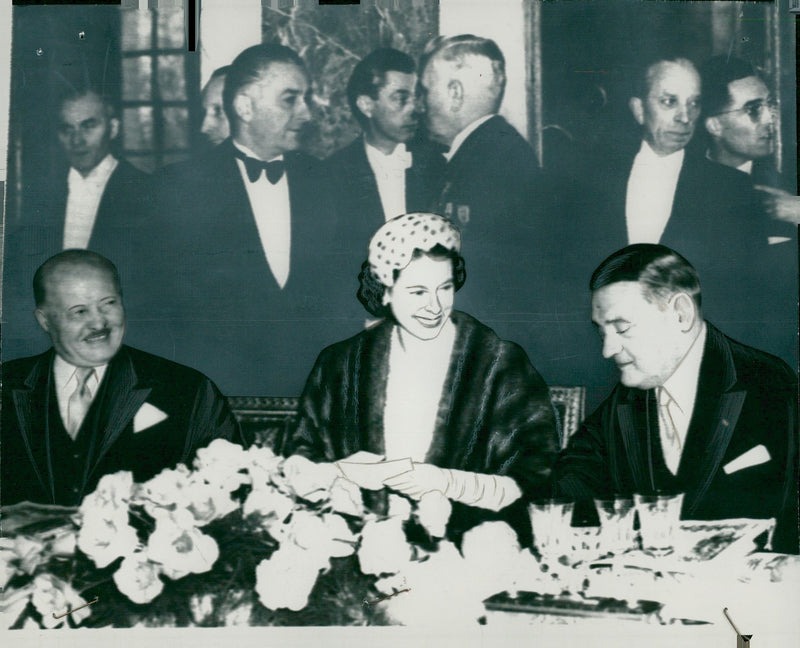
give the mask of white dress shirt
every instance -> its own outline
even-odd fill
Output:
[[[369,164],[375,177],[381,202],[383,208],[385,221],[406,213],[406,170],[412,166],[412,157],[404,143],[398,143],[392,153],[387,155],[378,149],[367,143],[365,138],[364,143]]]
[[[753,165],[753,160],[748,160],[741,165],[737,167],[737,170],[741,171],[749,175],[752,175]]]
[[[400,332],[396,325],[392,333],[389,358],[389,372],[387,380],[384,413],[384,447],[387,460],[410,457],[415,462],[424,462],[432,439],[444,384],[450,364],[450,358],[455,338],[455,325],[449,320],[436,339],[428,341],[418,340],[409,334]]]
[[[704,352],[707,330],[704,322],[701,331],[674,372],[656,392],[660,405],[671,398],[668,414],[659,406],[659,425],[665,462],[671,473],[676,474],[678,469],[695,404],[699,379],[700,368]],[[670,434],[664,427],[670,424],[677,435],[677,444],[670,443],[665,437]],[[668,415],[672,421],[663,420]]]
[[[281,288],[285,288],[290,272],[291,228],[291,209],[287,174],[285,172],[277,183],[273,185],[263,172],[253,183],[249,180],[243,159],[236,159],[255,219],[260,239],[268,265],[276,281]],[[249,157],[260,159],[253,151],[233,140],[233,145]],[[283,155],[268,161],[283,160]]]
[[[447,161],[449,162],[469,135],[485,122],[495,116],[495,112],[484,116],[472,122],[459,132],[454,138],[448,151],[444,155]]]
[[[384,452],[387,460],[409,458],[418,463],[424,462],[433,437],[443,390],[449,369],[456,331],[452,321],[448,322],[434,341],[421,341],[402,334],[396,326],[392,333],[383,420],[384,430]],[[445,494],[448,498],[466,504],[499,511],[520,497],[521,492],[514,478],[452,469],[443,469],[447,479]],[[407,513],[408,501],[391,493],[389,499],[389,515],[401,515]]]
[[[77,367],[68,362],[56,354],[53,366],[53,372],[56,393],[60,415],[65,428],[69,428],[69,399],[78,386],[78,377],[76,371]],[[93,368],[94,372],[87,381],[86,386],[90,392],[92,401],[94,400],[108,365],[104,364]]]
[[[75,248],[86,249],[89,243],[99,207],[106,186],[119,162],[109,153],[101,162],[84,177],[75,168],[70,168],[67,179],[68,191],[63,240],[63,249],[70,249]]]
[[[625,214],[629,244],[642,243],[659,243],[671,214],[678,179],[684,158],[684,149],[666,156],[658,156],[645,140],[634,160],[627,185]]]

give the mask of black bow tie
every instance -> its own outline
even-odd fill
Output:
[[[255,158],[249,157],[237,149],[236,156],[244,162],[247,175],[250,181],[254,182],[260,178],[262,171],[265,171],[267,178],[272,185],[276,184],[282,177],[285,171],[285,163],[281,160],[277,160],[269,162],[264,162]]]

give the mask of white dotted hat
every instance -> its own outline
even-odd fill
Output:
[[[390,287],[394,284],[394,270],[403,270],[410,262],[415,249],[428,252],[438,244],[449,250],[460,253],[461,245],[461,234],[457,227],[446,217],[430,213],[410,213],[393,218],[380,227],[370,240],[368,260],[371,269],[385,286]]]

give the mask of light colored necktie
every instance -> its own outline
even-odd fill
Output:
[[[91,377],[95,372],[94,368],[77,367],[75,374],[77,384],[75,389],[69,398],[67,411],[68,415],[67,431],[71,438],[75,439],[91,404],[92,400],[92,395],[87,383]]]
[[[662,387],[658,389],[659,426],[660,438],[665,462],[668,468],[673,474],[677,473],[678,467],[680,462],[682,446],[680,437],[675,424],[673,416],[673,411],[678,405],[667,390]]]

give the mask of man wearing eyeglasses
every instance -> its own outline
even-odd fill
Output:
[[[600,150],[582,179],[577,180],[565,208],[575,215],[562,220],[569,229],[561,236],[559,254],[575,259],[569,270],[573,294],[582,294],[580,271],[586,276],[612,250],[636,243],[663,244],[692,260],[704,278],[704,291],[709,297],[708,316],[745,343],[785,357],[785,342],[766,332],[764,310],[754,299],[775,281],[760,271],[760,264],[767,252],[767,241],[762,220],[751,216],[758,207],[749,180],[736,170],[713,162],[691,145],[702,109],[703,93],[700,75],[693,62],[682,56],[662,54],[641,62],[628,105],[638,130],[620,134]],[[602,367],[587,366],[588,382],[601,375]],[[580,303],[562,305],[563,311],[579,313]],[[573,336],[584,339],[576,324]],[[736,277],[736,290],[731,287],[731,278]],[[569,353],[581,353],[577,347]]]
[[[800,221],[800,198],[794,195],[795,183],[788,175],[779,173],[775,167],[773,155],[777,133],[777,107],[765,82],[750,63],[738,58],[723,55],[714,57],[703,66],[703,84],[704,124],[709,137],[707,157],[721,165],[737,169],[758,190],[755,210],[750,217],[762,221],[769,248],[758,258],[758,271],[765,279],[759,294],[750,296],[754,308],[763,313],[760,325],[761,333],[773,343],[766,348],[780,355],[793,366],[797,366],[797,319],[796,300],[798,292],[797,253],[797,225]]]
[[[709,60],[703,67],[703,93],[705,124],[710,140],[708,155],[710,159],[748,174],[757,188],[765,193],[764,202],[768,213],[774,218],[794,224],[800,223],[800,199],[794,194],[794,181],[782,177],[775,168],[772,157],[776,134],[776,102],[771,98],[769,88],[750,63],[734,57],[718,56]]]

